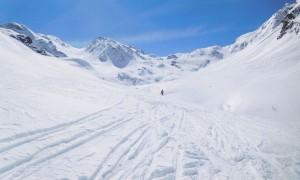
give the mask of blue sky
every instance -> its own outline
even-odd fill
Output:
[[[219,45],[223,46],[233,43],[238,36],[256,29],[264,22],[268,19],[286,3],[292,3],[296,0],[0,0],[0,23],[15,22],[24,24],[36,32],[54,35],[71,44],[78,47],[83,46],[90,42],[94,38],[102,36],[111,38],[126,44],[132,45],[142,49],[149,53],[160,55],[166,55],[178,52],[189,52],[195,49],[215,45]]]

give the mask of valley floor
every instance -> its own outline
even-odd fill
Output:
[[[257,118],[225,112],[216,112],[190,104],[174,102],[166,96],[147,96],[141,93],[136,95],[126,95],[116,104],[84,117],[52,126],[0,137],[0,179],[300,179],[300,156],[299,129],[287,129]]]

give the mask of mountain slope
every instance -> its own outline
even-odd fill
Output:
[[[291,32],[286,34],[278,39],[284,26],[284,18],[291,12],[298,8],[300,3],[286,6],[272,17],[269,21],[256,31],[240,37],[236,43],[228,48],[234,51],[238,49],[235,53],[229,56],[223,60],[211,65],[204,69],[191,75],[190,77],[184,78],[176,85],[168,82],[165,86],[170,88],[170,92],[174,92],[174,96],[178,97],[182,97],[182,100],[195,102],[211,108],[240,113],[245,113],[256,116],[266,117],[275,120],[284,122],[292,126],[296,123],[298,128],[299,123],[300,111],[299,107],[300,97],[299,93],[300,89],[299,80],[300,82],[300,51],[298,51],[300,44],[299,34],[291,28]],[[281,22],[275,26],[278,14],[282,15]],[[240,45],[247,43],[242,51]],[[188,92],[193,93],[195,96],[190,96]],[[300,18],[296,17],[294,21]],[[284,9],[291,9],[286,11]]]
[[[6,34],[0,33],[0,70],[1,74],[0,81],[0,117],[1,127],[7,127],[14,123],[10,128],[12,133],[24,131],[36,127],[43,127],[45,122],[50,122],[44,126],[54,125],[58,122],[62,122],[66,118],[76,118],[85,113],[90,113],[95,111],[100,107],[118,101],[118,95],[111,97],[111,101],[104,101],[97,95],[102,94],[111,93],[106,89],[112,87],[104,81],[98,78],[94,73],[92,69],[85,68],[73,61],[66,61],[58,59],[54,57],[47,56],[43,56],[33,51],[18,41]],[[5,132],[0,129],[0,136],[3,136]]]
[[[65,47],[71,47],[57,38],[57,37],[44,35],[42,34],[37,34],[32,31],[24,25],[23,25],[16,23],[8,23],[6,24],[0,24],[1,32],[7,34],[21,42],[28,47],[34,51],[42,55],[52,56],[57,57],[66,57],[66,54],[58,50],[57,49],[57,45],[59,45]]]
[[[275,32],[276,34],[278,39],[279,39],[284,36],[287,32],[295,34],[298,34],[299,30],[299,17],[300,7],[299,2],[297,3],[291,4],[287,4],[281,9],[277,12],[267,21],[255,31],[246,34],[239,37],[234,44],[228,46],[230,50],[231,53],[238,52],[242,50],[248,46],[249,45],[253,43],[263,42],[264,40],[270,38]],[[280,33],[277,32],[280,31]]]
[[[167,56],[164,60],[166,62],[171,65],[183,70],[188,71],[197,71],[205,67],[210,64],[223,59],[227,56],[229,55],[229,53],[228,48],[224,47],[217,46],[213,46],[211,47],[197,49],[190,53],[178,53],[171,55]]]
[[[102,62],[111,61],[111,63],[115,66],[119,68],[123,68],[127,66],[128,65],[130,61],[144,60],[148,56],[142,51],[133,47],[128,46],[115,41],[111,39],[101,37],[94,40],[86,47],[85,46],[85,51],[91,54],[96,59]]]

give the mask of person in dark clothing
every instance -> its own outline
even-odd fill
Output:
[[[162,88],[161,93],[162,97],[164,94],[164,90]]]

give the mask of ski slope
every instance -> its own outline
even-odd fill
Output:
[[[222,112],[213,112],[201,107],[190,104],[176,104],[166,97],[158,97],[154,95],[146,95],[135,90],[131,90],[135,95],[126,94],[120,102],[83,117],[55,125],[50,127],[17,133],[9,136],[5,136],[0,139],[0,157],[1,161],[0,174],[0,179],[135,179],[247,179],[299,179],[299,166],[300,160],[298,140],[299,131],[285,130],[257,118]]]
[[[118,85],[104,81],[96,75],[93,69],[83,67],[71,61],[65,61],[38,55],[8,36],[0,35],[0,44],[2,48],[0,55],[0,70],[2,74],[0,81],[0,179],[229,179],[299,179],[300,161],[299,126],[295,122],[293,128],[284,126],[284,123],[276,123],[271,119],[267,119],[214,109],[208,109],[200,104],[182,99],[180,91],[177,92],[178,98],[166,88],[166,96],[159,96],[160,88],[166,84],[157,84],[135,87]],[[193,96],[198,94],[189,94]]]

